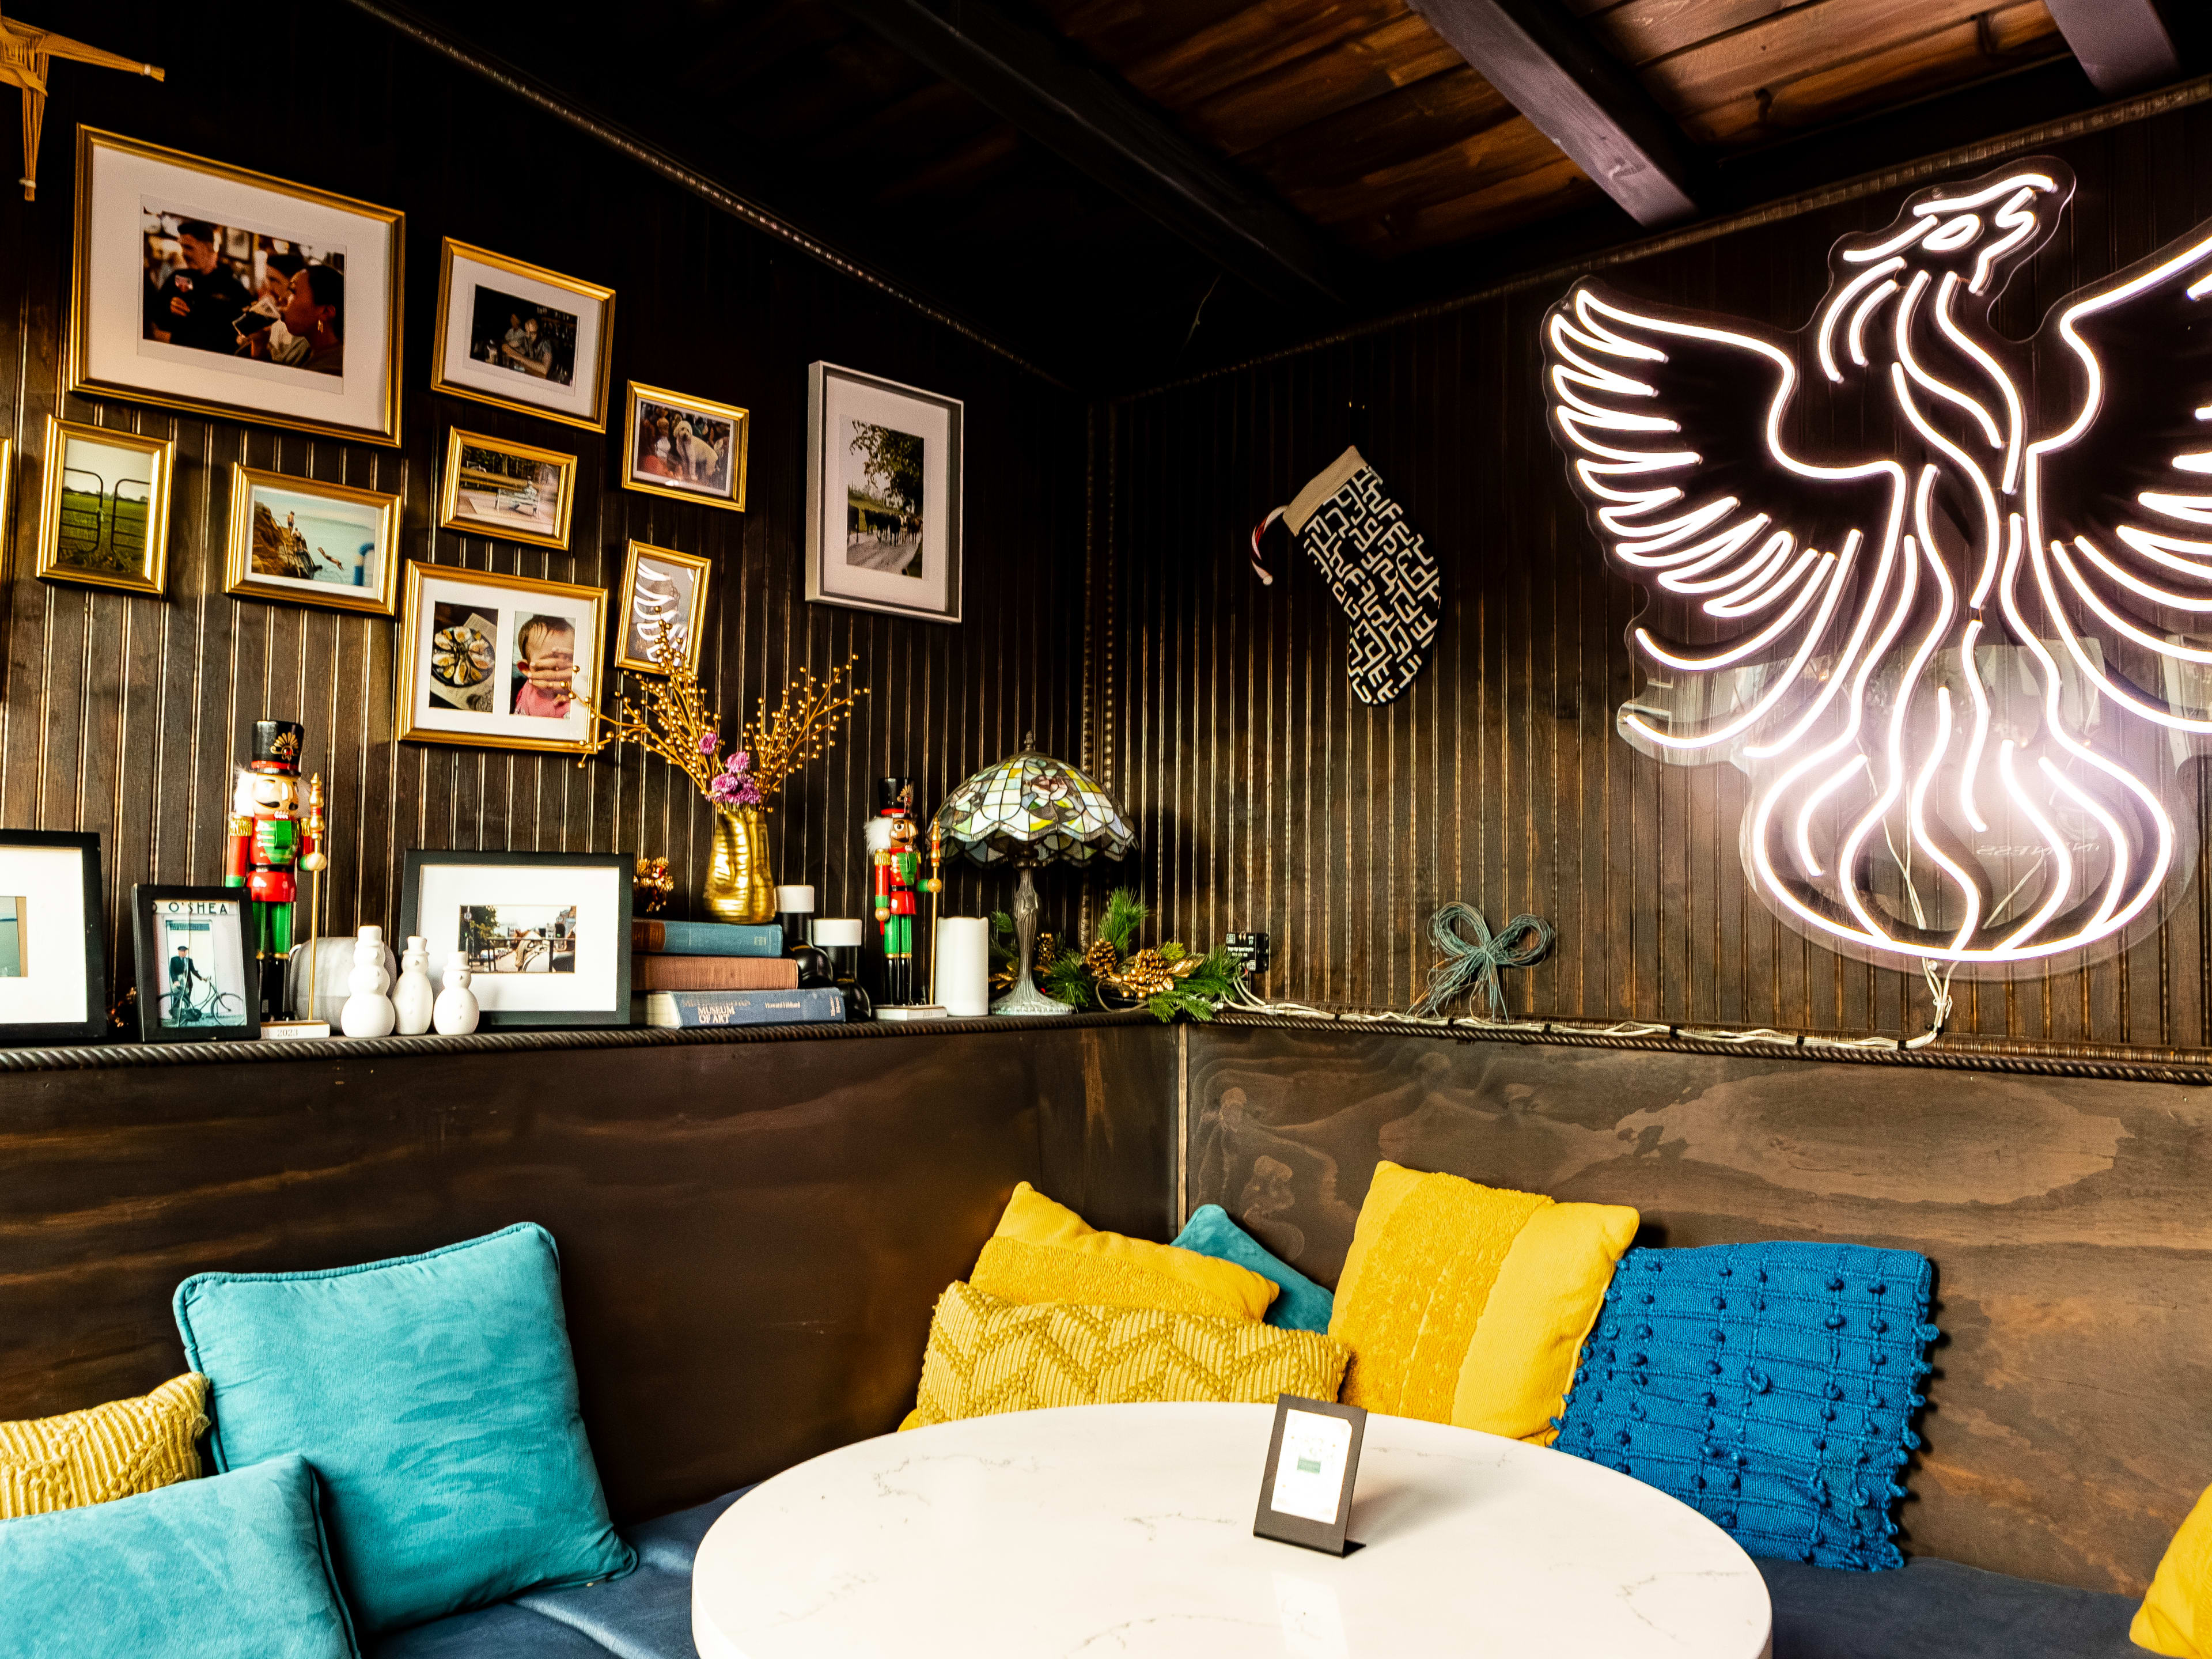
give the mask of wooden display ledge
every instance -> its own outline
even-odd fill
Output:
[[[683,1028],[645,1027],[532,1028],[453,1036],[436,1036],[158,1043],[123,1042],[86,1046],[0,1048],[0,1073],[316,1060],[509,1051],[596,1049],[1011,1033],[1158,1023],[1141,1008],[1133,1011],[1053,1017],[1001,1017],[917,1021],[811,1022],[797,1024]]]

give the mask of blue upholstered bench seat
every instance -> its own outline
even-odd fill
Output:
[[[368,1649],[368,1659],[696,1659],[690,1624],[692,1565],[697,1550],[711,1524],[750,1487],[702,1505],[623,1530],[623,1535],[639,1553],[639,1569],[624,1578],[576,1589],[526,1594],[507,1603],[447,1618],[391,1635]]]
[[[1900,1569],[1867,1572],[1833,1570],[1796,1562],[1759,1559],[1773,1607],[1773,1659],[2146,1659],[2127,1636],[2136,1599],[2016,1578],[1932,1558],[1912,1558]]]

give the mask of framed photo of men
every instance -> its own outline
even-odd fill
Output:
[[[398,211],[87,127],[81,129],[66,390],[87,398],[113,398],[388,445],[398,443],[404,216]]]
[[[599,431],[605,430],[614,290],[447,238],[443,246],[432,390]]]

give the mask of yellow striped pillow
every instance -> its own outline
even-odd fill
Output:
[[[194,1442],[207,1429],[205,1377],[189,1372],[143,1395],[43,1419],[0,1422],[0,1521],[46,1514],[150,1492],[202,1474]]]

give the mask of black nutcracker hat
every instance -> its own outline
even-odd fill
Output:
[[[899,813],[911,817],[915,810],[915,784],[911,777],[880,777],[877,781],[879,814]]]
[[[269,720],[255,723],[252,767],[257,771],[298,775],[304,741],[304,726],[295,721]]]

